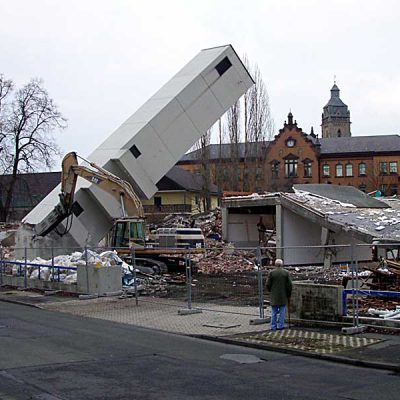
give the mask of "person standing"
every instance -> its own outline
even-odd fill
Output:
[[[265,245],[265,237],[266,229],[265,225],[263,221],[263,217],[261,216],[260,216],[257,226],[259,237],[259,244],[263,246]]]
[[[286,305],[291,296],[292,288],[292,282],[288,271],[283,268],[283,261],[280,259],[275,259],[275,268],[269,273],[267,283],[267,289],[270,293],[270,303],[272,307],[271,330],[281,330],[285,328],[285,315]],[[279,313],[279,321],[277,324],[277,316]]]

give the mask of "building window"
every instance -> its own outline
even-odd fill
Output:
[[[277,161],[273,161],[271,164],[272,179],[278,179],[279,175],[279,162]]]
[[[298,161],[295,159],[289,159],[285,160],[285,176],[286,178],[297,177],[297,169]]]
[[[323,176],[325,177],[329,177],[330,175],[330,166],[328,164],[324,164],[323,167]]]
[[[362,184],[359,186],[359,190],[365,193],[366,191],[367,186],[364,184]]]
[[[241,169],[239,166],[236,170],[236,178],[239,182],[241,179]]]
[[[389,165],[389,173],[392,174],[397,174],[397,161],[393,161],[395,162],[390,162]]]
[[[311,160],[307,159],[303,161],[304,167],[304,177],[308,178],[311,177],[312,177],[312,168]]]
[[[392,195],[397,195],[398,189],[398,185],[394,184],[390,185],[391,196]]]
[[[387,166],[387,162],[380,162],[379,165],[379,170],[381,175],[386,175],[388,173]]]
[[[232,64],[228,58],[229,57],[225,57],[215,68],[220,76],[222,76],[232,65]]]
[[[159,196],[155,196],[154,199],[154,204],[160,211],[162,204],[162,198]]]
[[[244,179],[248,179],[249,177],[249,168],[247,167],[245,167],[243,173]]]
[[[366,164],[364,162],[360,162],[358,167],[359,171],[359,176],[366,176]]]
[[[138,158],[141,154],[141,153],[137,147],[136,145],[133,145],[130,149],[131,152],[135,158]]]
[[[262,167],[258,166],[257,165],[256,172],[256,180],[261,180],[262,178]]]
[[[346,166],[345,171],[346,177],[352,177],[353,175],[353,167],[351,163],[347,163]]]
[[[343,165],[341,164],[337,164],[336,167],[336,177],[343,177]]]

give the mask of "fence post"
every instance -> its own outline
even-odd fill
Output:
[[[138,287],[137,280],[136,261],[136,257],[134,248],[132,248],[131,251],[131,260],[133,267],[134,284],[135,292],[135,301],[137,307],[138,305]]]
[[[259,246],[257,248],[256,254],[258,270],[257,271],[258,277],[258,281],[259,301],[259,315],[260,319],[264,319],[264,305],[263,284],[263,272],[261,266],[261,250]]]
[[[86,278],[87,294],[89,294],[90,289],[89,285],[89,281],[88,264],[88,250],[86,244],[85,246],[85,263],[86,269],[85,267],[86,273]]]
[[[249,320],[251,325],[257,325],[271,322],[271,317],[265,317],[264,308],[263,282],[263,274],[261,262],[261,250],[260,246],[257,246],[256,251],[256,255],[257,277],[258,288],[259,300],[259,318]]]
[[[357,251],[355,251],[355,273],[356,283],[355,302],[355,326],[358,327],[359,325],[359,292],[360,288],[359,283],[358,264],[358,260]]]
[[[356,246],[352,238],[351,245],[351,266],[352,288],[351,292],[352,294],[352,327],[343,327],[342,332],[346,334],[356,334],[365,331],[366,326],[360,326],[358,323],[358,297],[357,299],[359,289],[358,274],[358,262],[355,250]]]
[[[27,289],[27,247],[25,247],[24,250],[24,260],[25,258],[24,263],[24,288]]]
[[[3,260],[3,248],[4,247],[0,246],[0,284],[2,287],[3,283],[3,271],[4,267]]]
[[[51,250],[51,258],[52,278],[52,282],[54,282],[55,281],[54,276],[54,249],[52,245]]]
[[[192,277],[191,264],[191,260],[190,253],[186,255],[186,264],[188,289],[187,296],[188,294],[188,309],[191,310],[192,308]]]
[[[197,308],[193,309],[192,306],[192,280],[191,259],[190,252],[189,248],[187,248],[187,252],[185,254],[185,271],[187,287],[187,309],[179,309],[178,312],[179,315],[186,315],[198,313],[202,313],[202,310]]]
[[[351,268],[352,288],[352,322],[354,327],[356,326],[355,311],[355,273],[354,254],[354,244],[352,240],[351,247]]]

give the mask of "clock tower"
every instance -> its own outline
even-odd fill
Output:
[[[351,137],[350,124],[350,112],[347,105],[340,99],[340,91],[338,87],[335,82],[331,90],[331,97],[329,101],[323,109],[321,129],[323,138],[336,137]]]

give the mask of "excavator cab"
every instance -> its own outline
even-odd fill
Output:
[[[112,231],[111,241],[112,247],[117,248],[144,247],[145,245],[145,223],[143,219],[138,218],[130,219],[132,218],[117,219]]]

